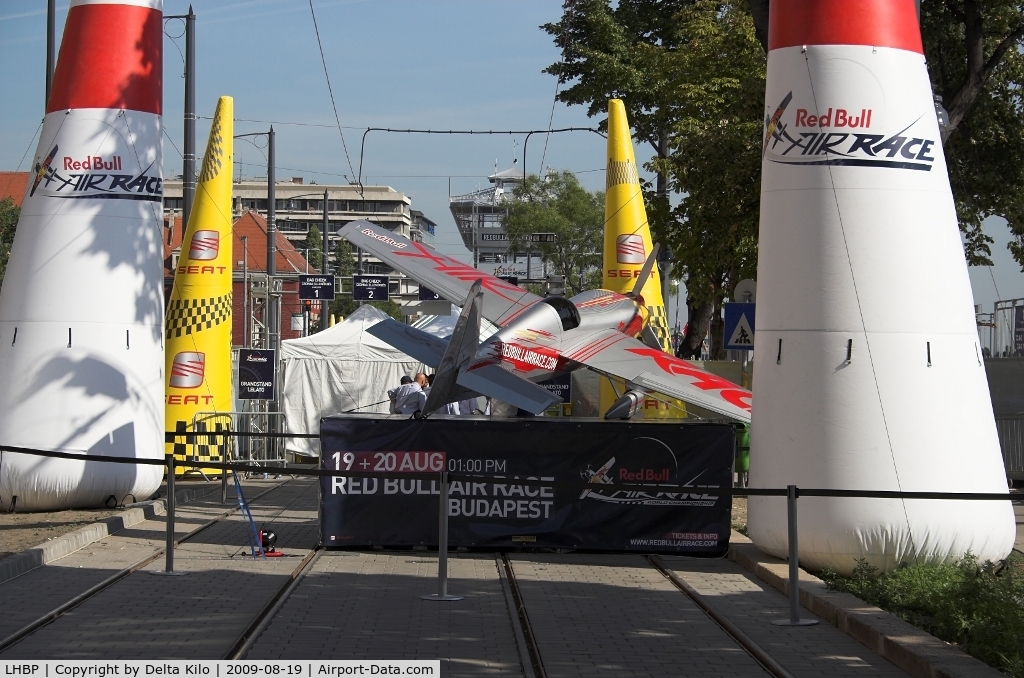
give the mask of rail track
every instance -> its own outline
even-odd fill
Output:
[[[75,596],[0,640],[0,655],[6,651],[97,595],[131,574],[140,570],[166,554],[166,548],[158,548],[148,556],[119,571]],[[188,541],[237,512],[240,509],[236,506],[223,512],[187,533],[173,542],[175,548]],[[251,504],[282,487],[286,481],[265,490],[247,501]],[[312,553],[304,557],[303,564],[309,560]]]
[[[506,552],[498,555],[498,566],[514,626],[517,643],[520,647],[521,664],[525,678],[548,678],[539,644],[530,623],[528,610],[516,579],[513,563]],[[689,599],[770,675],[776,678],[793,678],[795,677],[766,651],[713,606],[708,600],[673,572],[656,555],[649,555],[644,558]]]

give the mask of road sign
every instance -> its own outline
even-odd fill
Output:
[[[353,299],[365,301],[385,301],[389,299],[389,276],[383,275],[353,275]]]
[[[749,350],[754,348],[755,318],[755,303],[727,303],[723,305],[725,310],[724,323],[725,348],[735,350]]]
[[[426,287],[427,286],[421,284],[419,287],[418,296],[418,301],[446,301],[442,296]]]
[[[299,300],[333,300],[335,293],[335,281],[333,275],[310,275],[302,274],[298,276],[299,280]]]
[[[267,400],[273,400],[275,387],[275,349],[239,349],[238,387],[238,399]]]
[[[530,242],[541,243],[551,243],[555,242],[555,233],[530,233]]]

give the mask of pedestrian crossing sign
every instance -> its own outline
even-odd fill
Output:
[[[724,328],[725,348],[732,350],[750,350],[754,348],[755,320],[755,303],[725,303],[724,308]]]

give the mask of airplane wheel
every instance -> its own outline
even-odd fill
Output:
[[[421,410],[416,410],[413,414],[413,418],[418,419],[423,419],[424,417]]]

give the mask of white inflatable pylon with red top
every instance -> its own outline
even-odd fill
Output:
[[[162,211],[162,0],[71,0],[51,93],[0,297],[0,445],[119,457],[160,459],[164,457]],[[111,505],[147,499],[158,489],[164,471],[158,466],[67,460],[4,452],[0,464],[0,495],[4,508],[43,510]]]
[[[759,245],[756,377],[753,392],[750,486],[857,490],[1006,493],[1007,487],[975,322],[972,295],[924,55],[914,0],[771,0]],[[1004,559],[1014,544],[1014,515],[1009,501],[980,501],[814,497],[804,496],[798,502],[800,564],[849,574],[861,559],[884,572],[902,564],[950,562],[972,553],[983,561]],[[788,542],[785,498],[751,496],[748,523],[753,543],[768,553],[785,558]]]

